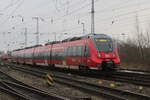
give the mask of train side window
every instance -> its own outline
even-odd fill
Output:
[[[72,57],[76,57],[76,47],[74,45],[72,48]]]
[[[48,50],[45,54],[45,58],[49,60],[50,58],[50,52]]]
[[[79,46],[76,46],[76,57],[79,57]]]
[[[81,57],[84,57],[85,52],[84,54],[85,50],[85,47],[83,46],[81,46]]]
[[[40,61],[41,57],[41,53],[39,51],[38,55],[39,53],[38,58]]]
[[[58,57],[59,53],[57,52],[55,52],[55,60],[56,60],[60,59]]]
[[[59,52],[56,52],[56,60],[59,60],[60,54]]]
[[[37,59],[41,58],[40,57],[40,55],[38,51],[37,53]]]
[[[75,55],[75,47],[72,46],[71,49],[71,57],[74,57]]]
[[[78,46],[75,46],[75,57],[78,57]]]
[[[80,46],[78,46],[78,56],[81,57],[82,55],[82,47]]]
[[[72,55],[72,47],[70,45],[69,50],[69,57],[72,57],[73,53]]]
[[[55,57],[55,53],[56,52],[52,51],[52,60],[56,59],[53,57]]]
[[[89,46],[87,45],[85,45],[85,55],[86,57],[90,56]]]
[[[71,55],[71,47],[68,47],[67,49],[68,53],[67,56],[70,57]]]
[[[63,57],[66,57],[66,47],[64,47]]]
[[[44,60],[44,58],[45,52],[41,52],[40,55],[41,53],[41,59]]]
[[[64,47],[64,57],[67,57],[67,47]]]
[[[64,52],[60,52],[60,60],[63,60],[64,58]]]

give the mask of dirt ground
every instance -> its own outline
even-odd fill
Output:
[[[59,73],[67,75],[68,77],[72,77],[82,81],[85,81],[89,83],[89,82],[92,83],[104,86],[112,87],[118,89],[129,91],[137,93],[146,94],[144,95],[149,95],[150,97],[150,88],[148,87],[146,87],[138,85],[131,84],[122,82],[110,81],[101,79],[93,78],[89,78],[82,76],[74,75],[70,73],[66,74],[67,73],[55,72],[54,73]],[[46,72],[52,73],[54,72],[50,71],[48,71]]]
[[[120,68],[127,69],[131,69],[145,71],[150,71],[150,67],[147,65],[141,64],[127,63],[121,63]]]
[[[150,88],[148,87],[146,87],[138,85],[131,84],[122,82],[110,81],[101,79],[93,78],[89,78],[81,76],[73,75],[70,74],[70,73],[66,75],[69,75],[67,76],[73,77],[82,81],[85,81],[89,83],[92,83],[103,86],[107,86],[113,88],[124,90],[133,92],[137,93],[146,94],[144,95],[149,95],[150,97]]]
[[[0,91],[0,100],[16,100],[16,98],[7,94],[4,93]]]
[[[55,83],[54,86],[48,86],[45,80],[37,77],[35,76],[29,75],[25,73],[18,71],[10,69],[12,68],[8,68],[4,66],[0,68],[0,70],[2,70],[6,72],[13,77],[27,84],[38,88],[48,92],[51,93],[52,93],[67,97],[86,97],[91,95],[89,94],[87,94],[80,91],[76,89],[72,88],[59,84]],[[145,95],[149,95],[150,97],[150,88],[131,84],[118,82],[105,80],[101,79],[92,78],[82,77],[84,76],[79,76],[68,73],[69,74],[65,74],[71,77],[79,79],[79,80],[88,82],[104,86],[106,86],[110,87],[124,90],[129,91],[135,92],[137,93],[141,93]],[[104,100],[106,99],[102,98],[91,96],[92,98],[92,100]],[[139,88],[143,87],[142,88],[142,89]],[[49,72],[51,73],[50,70]],[[14,99],[9,99],[12,100]],[[64,74],[63,72],[62,74]],[[7,100],[6,98],[5,100]]]
[[[105,100],[107,99],[97,97],[91,96],[88,94],[82,92],[73,88],[72,88],[62,85],[55,83],[54,86],[48,86],[45,80],[37,77],[35,76],[29,75],[25,73],[13,70],[10,68],[5,68],[4,67],[0,68],[0,70],[1,70],[8,73],[10,75],[18,80],[19,80],[27,84],[43,90],[48,92],[49,93],[57,94],[58,95],[67,97],[71,98],[75,97],[79,98],[86,97],[92,97],[92,100]],[[12,100],[14,99],[10,99],[8,100]]]

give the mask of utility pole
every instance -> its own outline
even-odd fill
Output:
[[[36,39],[36,43],[38,46],[39,42],[39,19],[41,18],[37,17],[33,17],[33,20],[34,18],[37,22],[36,29],[36,35],[37,33]]]
[[[83,27],[83,34],[85,34],[85,24],[83,23],[81,23]]]
[[[25,34],[24,32],[25,38],[25,47],[27,47],[27,28],[25,28]]]
[[[91,34],[94,34],[95,32],[95,20],[94,17],[95,19],[94,13],[95,15],[94,4],[94,0],[92,0],[91,15]]]

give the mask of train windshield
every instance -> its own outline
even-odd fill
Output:
[[[108,39],[104,39],[99,38],[95,39],[95,43],[98,50],[98,51],[103,52],[112,52],[113,50],[113,45],[112,40]]]

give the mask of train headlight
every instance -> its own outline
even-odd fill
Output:
[[[116,54],[112,53],[112,57],[115,57],[115,55]]]
[[[102,54],[98,53],[98,57],[101,57],[101,55]]]

